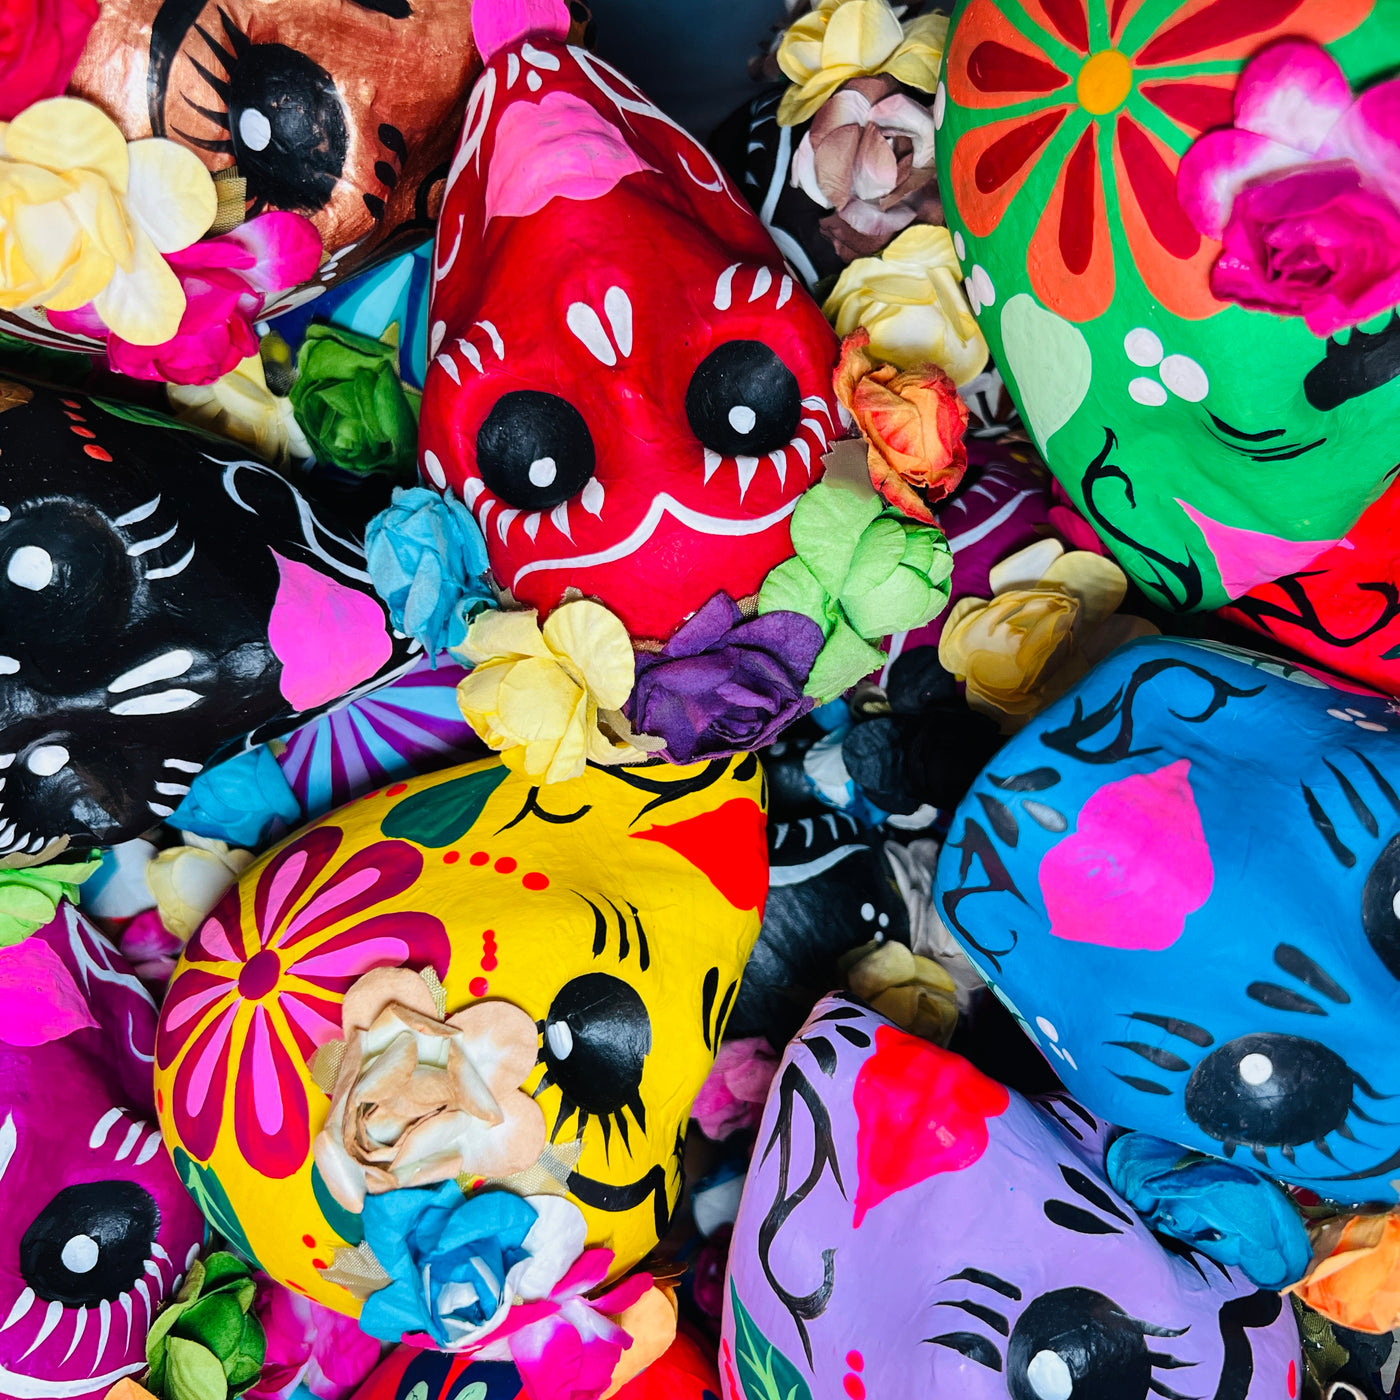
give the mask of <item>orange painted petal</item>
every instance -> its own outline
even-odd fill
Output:
[[[1113,158],[1121,217],[1137,269],[1152,296],[1171,313],[1186,319],[1202,319],[1224,309],[1209,289],[1209,273],[1220,252],[1220,244],[1199,234],[1182,209],[1176,195],[1177,154],[1124,112],[1117,120],[1113,146]]]
[[[1088,17],[1084,0],[1023,0],[1024,8],[1029,15],[1049,31],[1055,34],[1064,42],[1082,54],[1087,55],[1089,51]]]
[[[995,227],[1071,108],[1061,105],[1027,116],[1006,119],[966,132],[955,145],[951,162],[953,187],[958,191],[958,211],[974,236],[985,237]]]
[[[1109,305],[1114,289],[1114,267],[1097,146],[1097,126],[1090,123],[1060,170],[1048,203],[1029,246],[1028,268],[1033,289],[1047,308],[1075,323],[1097,318]]]
[[[1328,43],[1354,30],[1370,15],[1376,0],[1190,0],[1172,15],[1172,22],[1154,35],[1135,57],[1135,67],[1215,60],[1245,60],[1270,41],[1284,36]]]
[[[953,32],[947,59],[947,85],[949,98],[960,107],[991,108],[1007,106],[1042,97],[1069,85],[1070,79],[1035,44],[1015,29],[990,0],[972,0]]]
[[[1233,120],[1233,97],[1238,75],[1201,73],[1188,80],[1170,80],[1141,83],[1139,92],[1179,127],[1193,137],[1215,127],[1231,125]]]

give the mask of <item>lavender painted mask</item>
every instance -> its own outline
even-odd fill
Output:
[[[1259,1292],[1241,1276],[1172,1241],[1169,1251],[1113,1190],[1101,1169],[1106,1128],[1066,1097],[1033,1102],[991,1080],[957,1056],[903,1032],[848,998],[824,998],[785,1054],[767,1104],[731,1245],[721,1356],[726,1400],[847,1400],[851,1397],[957,1396],[961,1400],[1148,1400],[1150,1393],[1173,1400],[1290,1400],[1298,1394],[1298,1340],[1293,1317],[1276,1293]]]
[[[160,1303],[170,1296],[204,1234],[203,1219],[179,1182],[155,1124],[151,1089],[156,1007],[131,971],[73,907],[64,902],[55,920],[25,941],[0,952],[0,1351],[0,1396],[8,1400],[86,1400],[103,1395],[118,1379],[145,1369],[145,1334]]]

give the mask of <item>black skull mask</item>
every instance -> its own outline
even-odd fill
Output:
[[[65,834],[77,849],[129,840],[173,812],[195,774],[219,749],[248,734],[263,738],[391,673],[408,658],[409,643],[394,638],[370,586],[358,535],[335,525],[283,476],[240,456],[238,449],[131,409],[0,380],[0,858],[35,853]]]

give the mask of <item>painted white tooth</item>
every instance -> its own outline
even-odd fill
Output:
[[[483,534],[487,532],[489,519],[498,502],[494,499],[487,499],[481,504],[478,516],[478,525]]]
[[[173,814],[174,809],[166,805],[148,801],[147,805],[149,810],[161,819],[167,818]]]
[[[133,1122],[129,1127],[127,1132],[115,1155],[117,1161],[123,1161],[129,1155],[144,1131],[144,1125],[140,1122]]]
[[[200,1245],[197,1243],[192,1245],[187,1253],[185,1264],[186,1269],[190,1269],[200,1252]]]
[[[107,688],[111,693],[120,693],[137,688],[152,682],[172,679],[186,673],[194,663],[194,656],[186,649],[173,649],[124,672],[109,684]]]
[[[838,402],[837,408],[840,421],[844,429],[848,430],[855,426],[855,419],[845,405]]]
[[[76,1349],[84,1333],[86,1322],[88,1317],[89,1309],[85,1307],[78,1307],[76,1311],[76,1317],[73,1337],[61,1363],[65,1365]]]
[[[132,1310],[131,1292],[127,1291],[119,1295],[119,1301],[125,1314],[126,1320],[126,1337],[125,1346],[128,1350],[131,1344]]]
[[[99,1304],[99,1311],[100,1325],[97,1349],[97,1355],[94,1361],[94,1369],[99,1365],[105,1352],[110,1329],[111,1311],[110,1300],[103,1298]]]
[[[36,1300],[36,1295],[31,1288],[26,1287],[21,1293],[12,1308],[4,1323],[0,1327],[0,1332],[7,1330],[25,1317]]]
[[[124,1110],[117,1106],[106,1111],[97,1122],[93,1129],[89,1139],[89,1149],[95,1150],[103,1146],[111,1129],[124,1115]]]
[[[161,1282],[161,1275],[158,1263],[152,1259],[146,1259],[143,1264],[144,1272],[154,1277],[157,1281],[157,1287]]]
[[[507,90],[511,88],[520,75],[520,62],[518,54],[511,52],[507,56]]]
[[[56,1327],[64,1311],[63,1304],[56,1299],[49,1304],[46,1315],[37,1335],[26,1351],[21,1354],[20,1359],[27,1357],[35,1351],[52,1333]]]
[[[741,502],[758,468],[759,458],[750,456],[740,456],[735,459],[738,476],[740,498]]]
[[[810,477],[811,467],[811,449],[805,439],[799,436],[790,445],[801,458],[806,472]]]
[[[16,824],[12,819],[0,826],[0,847],[8,847],[12,842],[17,830]]]
[[[150,517],[158,509],[162,498],[158,493],[152,500],[116,518],[112,523],[118,527],[124,527],[138,523]]]
[[[514,508],[508,508],[503,510],[497,521],[497,534],[502,544],[507,543],[507,536],[510,525],[521,515],[521,511]]]
[[[465,504],[470,508],[474,509],[477,501],[485,490],[484,482],[478,478],[469,478],[463,482],[462,491],[462,497]]]
[[[170,1263],[170,1258],[167,1252],[158,1243],[153,1242],[151,1246],[152,1255],[157,1259],[163,1262]]]
[[[538,512],[531,512],[525,516],[524,528],[527,535],[532,542],[536,540],[542,519],[542,514]]]
[[[6,655],[0,655],[0,675],[15,674],[20,668],[20,664],[17,659]]]
[[[826,429],[820,420],[812,418],[804,418],[802,421],[802,426],[809,429],[820,438],[825,435]]]
[[[146,1328],[148,1331],[152,1318],[153,1307],[148,1286],[144,1278],[137,1281],[133,1290],[141,1296],[146,1311]]]
[[[789,299],[793,290],[793,283],[790,276],[784,275],[781,280],[779,291],[776,301],[776,307],[780,309]]]
[[[451,356],[445,353],[439,353],[432,363],[441,367],[455,385],[460,386],[460,373]]]
[[[187,709],[204,699],[198,691],[181,688],[173,688],[149,694],[135,697],[117,702],[109,707],[109,713],[119,716],[133,716],[170,713]]]
[[[483,320],[473,324],[485,331],[491,343],[497,359],[504,360],[504,345],[503,340],[496,326],[491,321]]]
[[[772,272],[765,266],[759,268],[755,276],[752,289],[748,299],[750,303],[759,300],[768,290],[772,283]]]
[[[172,768],[185,773],[196,774],[202,771],[204,765],[184,760],[169,758],[164,761],[164,766]]]
[[[603,327],[600,319],[593,308],[582,302],[574,302],[566,309],[566,324],[571,332],[600,363],[609,367],[617,365],[618,356]]]
[[[17,1135],[12,1114],[7,1114],[3,1124],[0,1124],[0,1179],[2,1179],[17,1147]]]
[[[613,286],[608,289],[604,298],[604,308],[618,349],[623,359],[630,356],[633,344],[633,314],[631,300],[623,288]]]
[[[480,373],[483,367],[479,352],[472,344],[464,339],[460,338],[456,340],[456,346],[465,359],[470,363],[474,370]]]
[[[37,836],[29,844],[26,851],[27,854],[34,854],[42,849],[46,843],[44,836]]]
[[[149,580],[155,580],[164,579],[176,576],[183,572],[195,555],[197,546],[192,544],[187,552],[172,565],[162,568],[147,571],[145,577]]]
[[[566,501],[555,507],[550,513],[550,521],[572,542],[572,538],[568,516],[568,502]]]
[[[16,756],[14,753],[5,753],[0,755],[0,770],[6,769],[11,766]]]
[[[180,797],[187,794],[190,790],[189,785],[165,782],[156,782],[154,786],[156,791],[164,795]]]
[[[13,847],[18,850],[24,848],[30,840],[30,834],[26,832],[15,837],[13,843]]]
[[[726,268],[720,275],[716,284],[713,300],[713,304],[716,309],[725,310],[730,307],[732,299],[732,283],[734,275],[740,265],[736,263]]]
[[[137,557],[159,547],[172,539],[178,531],[178,523],[164,533],[146,540],[138,541],[127,547],[126,552],[128,556]]]
[[[722,463],[722,456],[710,449],[704,448],[704,483],[708,484],[715,472]]]
[[[780,486],[785,485],[785,478],[787,466],[786,455],[786,449],[780,449],[767,455],[768,459],[773,465],[779,480]]]
[[[605,490],[598,478],[592,477],[586,484],[580,494],[580,503],[585,511],[591,514],[596,518],[600,517],[605,498]]]

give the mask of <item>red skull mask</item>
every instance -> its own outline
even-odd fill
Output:
[[[770,569],[790,555],[789,518],[798,497],[821,473],[821,456],[838,430],[838,409],[830,388],[837,341],[816,306],[786,270],[769,236],[708,154],[615,70],[562,40],[569,21],[562,0],[477,0],[472,21],[487,67],[472,94],[437,233],[429,370],[420,420],[423,478],[464,497],[482,528],[496,577],[519,601],[548,611],[571,586],[612,608],[636,637],[663,639],[721,588],[737,599],[755,592]]]

